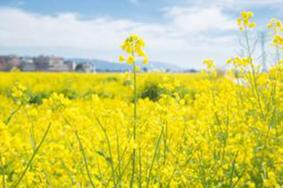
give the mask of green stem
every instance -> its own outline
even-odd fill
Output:
[[[117,169],[118,167],[117,172],[118,170],[117,175],[119,177],[117,181],[118,187],[121,187],[122,183],[122,178],[120,178],[121,176],[121,160],[120,145],[119,137],[118,133],[117,126],[115,126],[116,139],[116,143],[117,157],[118,165]]]
[[[46,138],[51,126],[51,123],[49,123],[48,127],[45,132],[39,144],[34,151],[29,161],[17,182],[11,187],[15,188],[19,185],[24,176],[31,165],[34,158],[38,152],[39,150]]]
[[[95,186],[91,177],[90,171],[89,171],[87,159],[84,148],[82,144],[81,140],[77,131],[75,131],[75,134],[79,144],[81,153],[82,153],[83,158],[85,165],[85,166],[87,173],[88,177],[92,187],[94,188]]]
[[[141,149],[139,146],[139,180],[138,178],[139,182],[139,188],[142,188],[142,156]]]
[[[132,68],[133,73],[134,77],[134,109],[133,114],[134,112],[133,125],[133,139],[135,143],[136,141],[136,132],[137,116],[137,93],[136,74],[136,65],[134,61]],[[135,172],[136,164],[136,148],[133,149],[132,160],[132,174],[130,184],[130,188],[132,188],[134,184]]]
[[[257,100],[258,104],[261,114],[262,118],[264,118],[264,114],[260,98],[259,94],[258,87],[256,79],[256,75],[255,68],[253,62],[251,62],[252,78],[252,82],[254,83],[250,83],[254,86],[253,87]],[[249,40],[248,31],[246,27],[244,32],[245,34],[245,38],[247,46],[248,56],[251,60],[252,58],[252,54]]]
[[[25,110],[24,108],[24,113],[25,113],[28,119],[31,124],[30,133],[31,145],[32,143],[33,150],[35,150],[36,144],[37,146],[36,142],[34,130],[34,125],[33,121],[30,116],[27,112],[26,108]]]
[[[151,162],[150,168],[149,171],[147,178],[147,181],[146,188],[149,188],[149,186],[151,178],[151,174],[153,169],[154,163],[156,159],[160,144],[161,138],[162,137],[164,128],[162,126],[161,132],[158,139],[156,144],[154,153],[153,158]]]
[[[135,63],[133,63],[133,67],[134,79],[134,120],[133,135],[135,141],[136,137],[136,132],[137,116],[137,89],[136,76],[137,78],[136,73],[136,67]]]
[[[22,105],[19,105],[18,108],[11,112],[11,114],[9,116],[4,122],[5,125],[8,125],[11,120],[16,113],[21,109]]]
[[[114,160],[112,154],[110,139],[106,130],[102,124],[97,116],[95,116],[95,118],[98,124],[102,130],[104,134],[107,144],[108,150],[109,150],[110,164],[111,169],[112,173],[113,183],[114,183],[114,187],[117,187],[116,182],[116,175],[114,166],[113,162],[114,164]]]
[[[7,187],[6,186],[5,181],[5,168],[3,160],[2,162],[2,158],[0,155],[0,160],[2,168],[2,180],[3,188]]]
[[[236,160],[236,159],[238,155],[238,151],[235,155],[235,156],[232,162],[232,167],[229,179],[229,188],[233,188],[234,187],[233,184],[233,178],[235,170]]]

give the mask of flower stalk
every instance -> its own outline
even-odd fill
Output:
[[[138,36],[139,35],[133,34],[126,38],[126,39],[121,46],[122,50],[126,52],[128,55],[127,59],[123,56],[120,56],[119,59],[120,62],[125,62],[131,65],[132,65],[133,81],[133,86],[134,88],[133,93],[134,99],[133,104],[134,102],[133,113],[133,125],[132,140],[133,144],[132,163],[132,170],[130,183],[130,187],[134,186],[135,179],[136,163],[136,149],[137,129],[137,65],[136,58],[139,57],[143,58],[143,63],[146,64],[148,63],[148,58],[146,54],[143,49],[145,45],[143,39]]]

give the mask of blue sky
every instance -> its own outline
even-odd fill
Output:
[[[214,58],[219,66],[224,66],[226,59],[234,55],[239,50],[235,20],[242,10],[251,10],[255,12],[255,20],[259,26],[258,31],[264,30],[267,21],[274,16],[283,20],[283,0],[167,0],[0,0],[0,54],[13,54],[27,55],[52,54],[67,57],[97,58],[114,61],[121,52],[119,46],[123,39],[130,33],[137,33],[145,38],[147,45],[146,49],[151,60],[165,62],[188,68],[200,68],[204,58]]]
[[[180,5],[187,1],[181,0],[141,0],[143,1],[135,0],[45,0],[41,1],[37,0],[1,0],[0,5],[11,7],[21,8],[25,10],[39,13],[48,14],[56,14],[64,12],[75,12],[80,13],[81,17],[90,18],[101,16],[112,16],[118,18],[132,18],[136,20],[144,21],[148,21],[159,20],[157,16],[161,16],[162,12],[163,11],[159,8],[173,6],[177,4]]]

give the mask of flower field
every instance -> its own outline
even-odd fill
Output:
[[[225,73],[217,71],[212,59],[205,59],[206,69],[196,74],[140,73],[136,69],[134,51],[147,63],[148,57],[141,51],[144,44],[133,36],[126,40],[122,48],[130,57],[121,56],[120,60],[133,64],[133,73],[86,74],[66,73],[0,73],[0,187],[155,187],[242,187],[247,188],[258,187],[283,187],[283,64],[281,59],[267,72],[261,72],[249,53],[244,57],[234,57],[226,61],[231,68]],[[256,26],[250,19],[250,13],[244,13],[238,21],[241,30],[251,30]],[[273,45],[280,50],[282,46],[282,36],[275,34]],[[138,49],[131,49],[134,40]],[[271,29],[274,21],[269,25]]]
[[[193,75],[147,74],[138,75],[139,86],[138,97],[137,141],[133,142],[131,134],[132,130],[132,84],[130,74],[106,74],[98,75],[26,73],[1,73],[1,101],[0,105],[1,113],[1,172],[5,174],[6,183],[9,188],[19,177],[28,161],[49,125],[50,129],[43,144],[22,181],[22,185],[29,187],[37,186],[42,187],[48,186],[57,187],[90,187],[90,182],[85,167],[84,161],[76,135],[80,137],[93,183],[97,187],[121,187],[129,184],[131,173],[131,150],[135,147],[137,151],[136,181],[144,187],[165,186],[178,187],[185,187],[189,184],[193,187],[212,186],[227,187],[231,186],[248,187],[262,186],[264,182],[270,187],[282,185],[283,171],[283,153],[282,94],[282,86],[278,85],[273,91],[274,83],[268,79],[268,74],[260,76],[260,92],[267,98],[260,97],[261,109],[256,96],[250,88],[236,84],[227,78],[221,76],[212,78],[206,73]],[[22,102],[29,99],[29,103]]]

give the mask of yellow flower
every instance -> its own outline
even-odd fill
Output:
[[[12,94],[11,94],[17,104],[21,104],[25,103],[29,100],[29,96],[27,94],[27,88],[25,86],[20,83],[16,83],[12,88],[11,91],[12,89]]]
[[[236,56],[236,57],[228,59],[226,62],[228,64],[233,64],[235,66],[247,66],[251,64],[252,62],[252,58],[248,57],[241,58]]]
[[[137,55],[141,57],[144,57],[146,55],[142,48],[138,47],[139,48],[136,48]]]
[[[149,60],[148,61],[148,56],[145,56],[143,60],[143,64],[148,64]]]
[[[254,22],[252,22],[248,24],[248,27],[251,28],[255,28],[256,27],[256,23]]]
[[[255,188],[256,187],[254,183],[252,182],[248,182],[247,185],[248,188]]]
[[[140,67],[139,66],[135,66],[135,71],[138,72],[140,71]]]
[[[133,34],[126,38],[126,39],[122,44],[121,46],[122,50],[128,54],[128,57],[126,58],[124,56],[120,56],[119,59],[120,62],[124,62],[127,58],[126,62],[129,64],[133,64],[135,61],[135,57],[142,57],[143,59],[144,64],[146,64],[148,62],[148,58],[145,52],[144,51],[145,44],[143,39],[137,35],[135,34]]]
[[[243,11],[240,16],[237,20],[237,24],[240,30],[243,31],[244,29],[251,28],[251,29],[256,27],[256,23],[251,21],[251,19],[253,16],[253,12],[247,11]]]
[[[129,57],[128,55],[127,62],[129,64],[133,64],[135,61],[135,57],[131,55]]]
[[[121,55],[119,57],[119,62],[124,62],[125,61],[125,57]]]
[[[215,65],[214,60],[210,59],[206,59],[202,62],[207,66],[207,69],[211,69],[215,67]]]
[[[267,187],[280,187],[277,182],[275,173],[271,171],[271,172],[268,173],[268,178],[266,179],[264,179],[264,186]]]
[[[279,32],[283,32],[283,25],[281,21],[275,18],[271,18],[273,19],[270,19],[269,23],[267,24],[267,28],[273,31],[274,34],[277,34]]]
[[[283,36],[279,35],[275,35],[273,38],[273,41],[272,42],[274,46],[278,47],[283,48]]]

